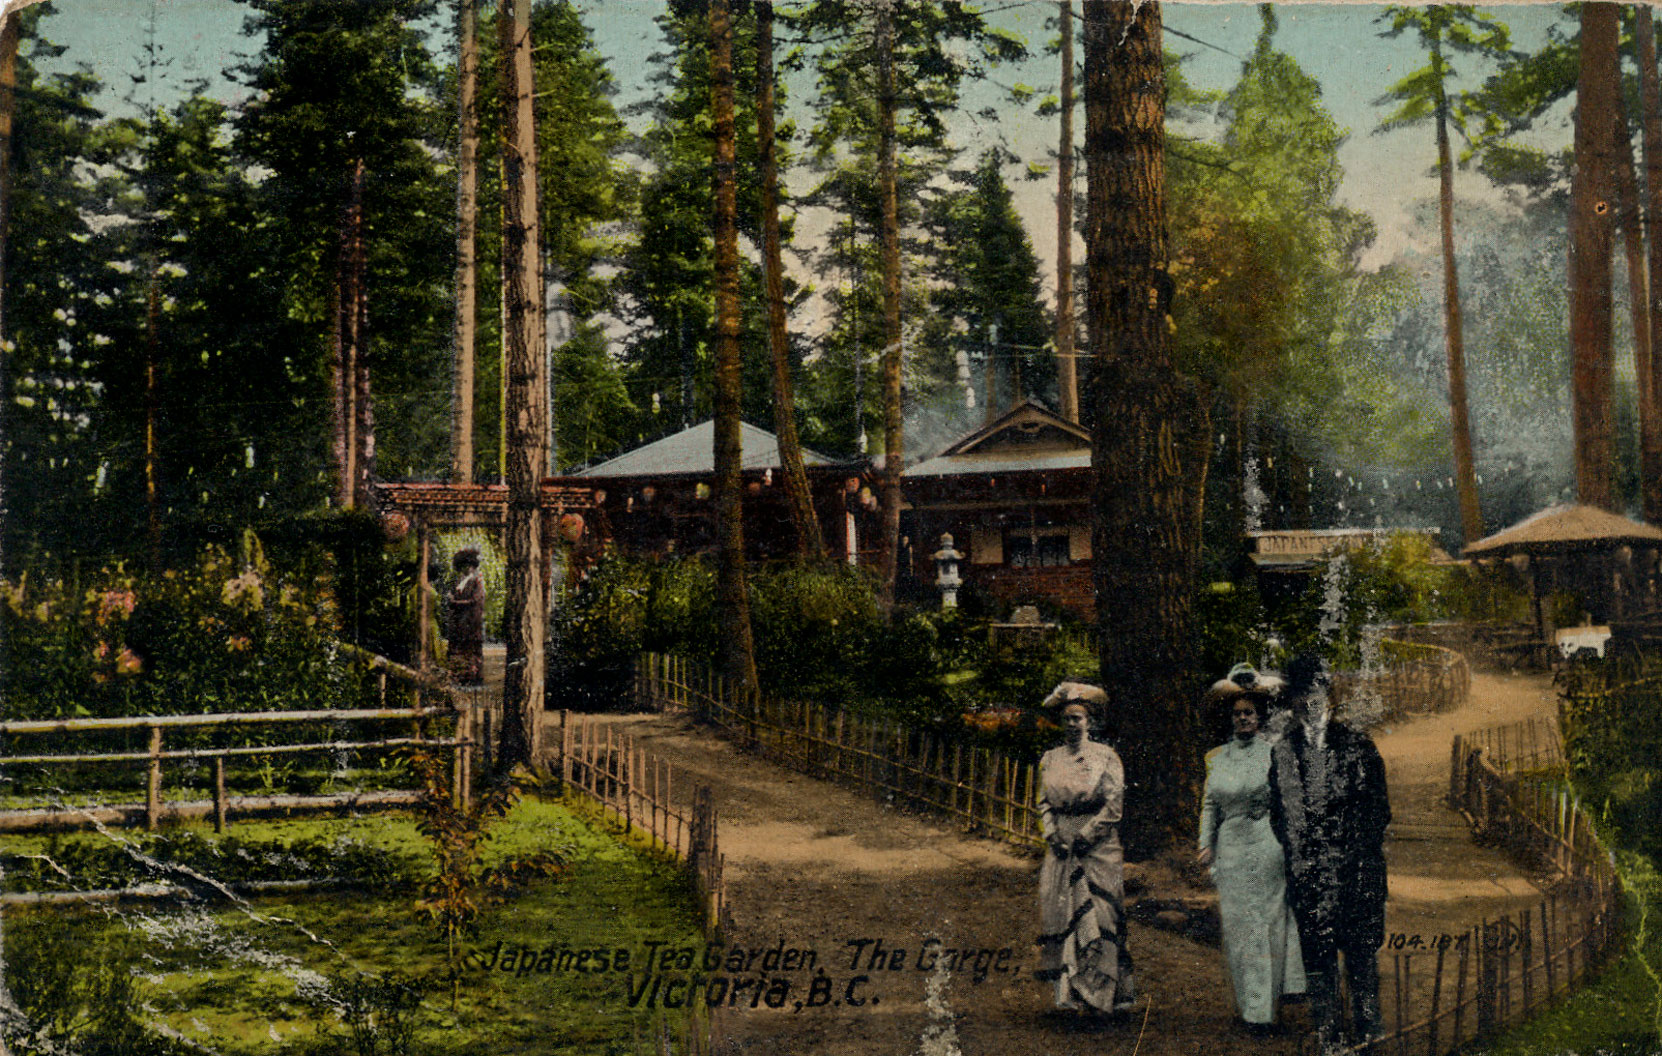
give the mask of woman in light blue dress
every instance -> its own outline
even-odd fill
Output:
[[[1270,826],[1270,742],[1258,732],[1270,698],[1261,691],[1239,688],[1221,695],[1230,700],[1234,737],[1206,755],[1206,777],[1199,842],[1199,863],[1209,866],[1218,891],[1223,946],[1235,990],[1238,1012],[1251,1030],[1266,1031],[1275,1027],[1280,997],[1305,992],[1305,980],[1297,928],[1286,898],[1285,855]]]

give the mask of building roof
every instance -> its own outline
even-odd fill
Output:
[[[1091,439],[1088,431],[1049,410],[1030,397],[991,423],[963,435],[938,455],[905,469],[902,475],[909,478],[969,474],[991,474],[1088,468],[1091,464]]]
[[[943,454],[919,463],[904,470],[902,475],[907,478],[964,474],[991,474],[1068,469],[1088,469],[1091,464],[1091,452],[1087,449],[1083,451],[1051,451],[1026,454],[1004,452],[981,455],[948,456]]]
[[[1604,544],[1640,542],[1662,544],[1662,529],[1592,506],[1564,504],[1544,509],[1509,527],[1465,547],[1464,554],[1499,556],[1517,552],[1578,549]]]
[[[592,467],[576,472],[571,476],[596,479],[676,475],[709,475],[714,473],[714,423],[711,419],[647,444]],[[743,471],[759,471],[781,468],[776,435],[767,430],[741,422],[740,429],[742,457],[741,464]],[[802,453],[805,466],[835,466],[838,461],[804,447]]]

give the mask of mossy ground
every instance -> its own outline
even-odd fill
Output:
[[[627,973],[514,975],[469,967],[460,979],[458,1008],[452,1013],[444,941],[416,912],[414,892],[337,891],[255,898],[240,906],[221,903],[195,908],[166,904],[15,910],[7,914],[7,951],[95,963],[103,950],[128,958],[142,1022],[231,1054],[303,1054],[356,1052],[344,1025],[318,998],[346,979],[394,974],[418,981],[425,988],[410,1053],[634,1053],[653,1028],[652,1014],[627,1008]],[[648,939],[688,945],[701,941],[694,898],[681,873],[663,858],[618,837],[582,806],[571,801],[527,798],[491,832],[486,849],[487,864],[538,851],[556,850],[570,865],[562,876],[534,881],[526,890],[486,910],[463,949],[489,952],[499,941],[517,945],[640,950]],[[231,832],[245,840],[348,837],[425,859],[427,846],[412,817],[386,814],[351,819],[235,823]],[[8,839],[14,853],[39,853],[44,838]],[[83,833],[76,840],[106,839]]]

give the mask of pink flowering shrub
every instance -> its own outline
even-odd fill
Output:
[[[284,576],[270,567],[254,546],[247,560],[235,561],[216,547],[203,551],[195,566],[147,576],[119,566],[102,570],[84,584],[36,580],[26,575],[15,582],[0,581],[0,686],[6,717],[16,719],[85,715],[106,716],[347,707],[365,704],[365,684],[357,666],[337,650],[338,626],[335,604],[326,584]]]

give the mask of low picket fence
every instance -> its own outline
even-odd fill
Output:
[[[1451,753],[1450,802],[1470,820],[1475,837],[1497,842],[1522,863],[1556,876],[1552,892],[1534,905],[1493,919],[1484,919],[1456,934],[1433,936],[1427,949],[1390,948],[1404,936],[1393,936],[1381,954],[1382,993],[1391,1030],[1375,1047],[1350,1050],[1355,1052],[1439,1056],[1515,1024],[1569,992],[1621,948],[1621,918],[1622,890],[1609,851],[1598,842],[1583,808],[1550,765],[1555,741],[1546,730],[1514,723],[1455,737]],[[1501,759],[1499,765],[1488,757],[1492,745]]]
[[[713,939],[728,922],[724,870],[725,859],[720,850],[716,810],[711,788],[678,776],[677,768],[642,748],[634,738],[593,717],[562,710],[550,737],[551,767],[559,772],[564,788],[593,802],[623,829],[649,841],[652,846],[681,863],[692,879],[702,904],[704,930]]]

